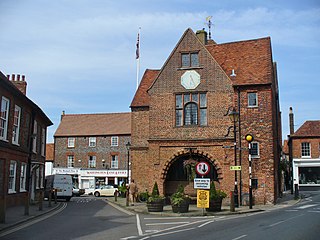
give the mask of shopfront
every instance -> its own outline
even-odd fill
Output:
[[[293,159],[293,163],[294,183],[298,183],[300,191],[301,190],[319,190],[320,188],[320,159]]]

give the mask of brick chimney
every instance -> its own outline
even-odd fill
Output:
[[[290,107],[289,110],[289,123],[290,135],[294,134],[294,116],[292,107]]]
[[[198,30],[196,33],[196,35],[201,42],[205,45],[207,45],[208,37],[207,38],[207,33],[203,28],[202,30]]]
[[[26,94],[27,86],[27,82],[25,80],[25,75],[22,75],[20,79],[20,74],[17,74],[17,79],[15,75],[16,74],[12,74],[10,80],[10,75],[7,75],[8,80],[12,82],[25,96]]]

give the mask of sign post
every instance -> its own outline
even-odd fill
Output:
[[[202,176],[202,178],[197,178],[194,179],[194,188],[201,188],[197,190],[197,207],[202,208],[202,213],[204,216],[204,210],[205,208],[209,208],[209,191],[207,190],[202,190],[205,189],[210,189],[210,178],[203,178],[206,175],[210,172],[210,167],[209,163],[205,162],[200,162],[195,166],[196,168],[196,172],[197,174]]]

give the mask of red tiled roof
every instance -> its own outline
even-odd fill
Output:
[[[220,44],[216,44],[212,41],[209,41],[209,44],[205,46],[208,51],[218,63],[229,77],[231,74],[233,68],[237,77],[231,79],[234,85],[271,84],[273,79],[272,72],[273,67],[271,51],[271,41],[269,37],[264,38]],[[158,75],[161,70],[146,70],[137,91],[131,104],[131,107],[136,107],[149,106],[149,96],[147,92]]]
[[[138,107],[149,106],[149,100],[150,97],[147,91],[157,76],[159,74],[160,70],[155,70],[147,69],[144,74],[140,83],[138,90],[137,90],[135,95],[131,104],[131,107]]]
[[[50,143],[46,144],[46,159],[44,160],[49,161],[53,161],[54,159],[54,143]]]
[[[306,121],[293,135],[293,137],[320,137],[320,120],[316,120],[312,121]]]
[[[131,113],[106,113],[104,114],[68,114],[62,115],[62,119],[53,137],[80,136],[92,136],[115,135],[131,135]]]
[[[206,47],[211,54],[216,60],[229,77],[230,76],[233,68],[236,75],[236,77],[232,79],[234,85],[272,84],[272,69],[271,42],[269,37],[265,38],[244,41],[221,44],[214,44],[206,45]]]

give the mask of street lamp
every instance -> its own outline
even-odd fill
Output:
[[[130,149],[131,145],[130,142],[127,142],[126,146],[127,152],[127,178],[126,182],[127,184],[126,199],[126,206],[129,206],[129,165],[130,153]]]
[[[239,118],[239,113],[233,107],[233,109],[229,114],[230,119],[233,123],[234,137],[234,163],[236,167],[237,165],[237,151],[236,134],[236,123],[238,122]],[[235,207],[239,207],[238,195],[237,178],[237,171],[235,171],[235,177],[234,194],[234,199]]]

